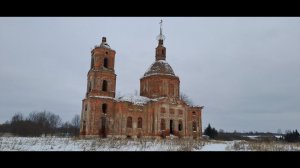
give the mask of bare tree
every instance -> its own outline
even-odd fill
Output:
[[[11,120],[11,129],[12,133],[16,134],[20,134],[20,133],[24,132],[23,121],[23,115],[21,113],[18,113],[14,114]]]
[[[49,130],[52,136],[56,131],[56,129],[60,126],[62,121],[61,120],[61,119],[59,115],[55,115],[55,114],[48,113],[47,119],[49,123]]]
[[[11,120],[11,122],[18,122],[23,120],[23,116],[22,113],[18,113],[14,114],[14,115]]]
[[[71,122],[67,121],[69,122],[62,123],[62,118],[61,120],[60,116],[48,111],[43,111],[39,112],[31,112],[26,118],[20,113],[14,114],[10,121],[5,124],[0,125],[0,132],[7,132],[7,131],[17,135],[24,136],[40,136],[44,134],[46,136],[50,134],[52,136],[57,133],[61,133],[69,135],[69,134],[77,136],[79,135],[80,125],[80,117],[77,113],[72,119]]]
[[[50,128],[50,125],[48,121],[48,116],[49,116],[46,111],[41,111],[43,112],[33,112],[29,114],[28,119],[29,120],[36,124],[37,128],[36,129],[36,134],[40,134],[44,133],[46,136],[50,131],[49,132]]]
[[[64,134],[62,135],[67,135],[68,136],[72,131],[72,126],[68,120],[67,122],[66,122],[62,124],[60,132]]]
[[[40,112],[33,112],[29,114],[28,119],[30,121],[31,121],[37,125],[36,132],[36,134],[40,134],[44,133],[45,135],[49,134],[53,135],[58,127],[61,125],[61,120],[60,116],[50,112],[44,111]]]
[[[75,137],[76,136],[79,135],[80,125],[80,117],[77,113],[73,118],[71,122],[74,132]]]
[[[180,95],[180,99],[190,105],[193,105],[193,103],[189,96],[186,94],[181,92]]]

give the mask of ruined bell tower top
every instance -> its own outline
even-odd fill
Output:
[[[164,42],[165,37],[162,32],[162,25],[163,21],[161,20],[159,24],[160,24],[160,33],[157,37],[158,42],[158,46],[156,48],[156,61],[162,60],[166,60],[166,49],[163,45],[163,40]]]

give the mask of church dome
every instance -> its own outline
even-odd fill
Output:
[[[150,66],[146,72],[145,71],[144,77],[154,75],[168,75],[175,76],[175,74],[171,66],[164,60],[160,60],[156,61]]]

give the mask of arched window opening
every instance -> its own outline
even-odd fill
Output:
[[[196,114],[197,113],[193,111],[192,113],[194,117]]]
[[[165,124],[165,120],[163,119],[161,119],[161,130],[165,130],[165,126],[166,128]]]
[[[182,122],[183,121],[179,120],[178,129],[180,131],[182,131]]]
[[[85,110],[86,112],[88,107],[86,103],[85,105]]]
[[[104,58],[104,67],[107,68],[108,68],[108,58]]]
[[[88,92],[91,92],[91,82],[89,80],[88,87]]]
[[[102,91],[107,91],[107,87],[108,83],[106,80],[103,80],[102,89]]]
[[[102,104],[102,111],[105,115],[107,112],[107,104]]]
[[[132,117],[128,117],[127,120],[127,128],[132,128]]]
[[[138,119],[138,128],[142,128],[142,118],[140,116]]]
[[[193,132],[196,132],[197,130],[196,120],[195,122],[194,120],[192,126]]]

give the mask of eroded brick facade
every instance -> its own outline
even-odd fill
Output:
[[[82,102],[81,124],[80,133],[83,136],[96,136],[105,137],[109,136],[122,137],[167,137],[171,135],[179,137],[201,137],[202,133],[202,112],[203,106],[190,106],[180,98],[180,81],[178,76],[176,76],[172,68],[166,61],[166,49],[163,45],[163,39],[159,39],[158,45],[156,49],[155,61],[140,80],[140,96],[123,97],[115,98],[116,76],[114,69],[115,56],[116,52],[109,47],[104,36],[100,45],[95,47],[91,52],[91,67],[87,76],[87,92],[85,97]]]

